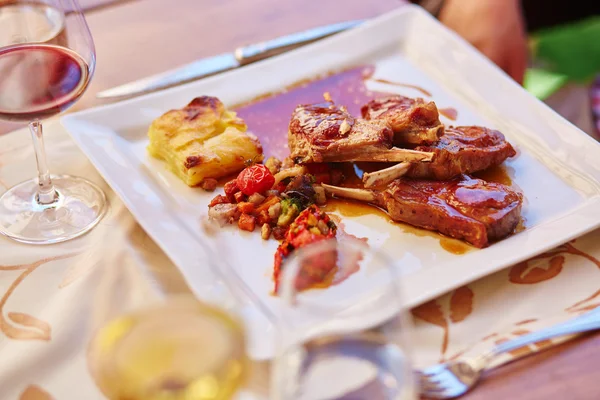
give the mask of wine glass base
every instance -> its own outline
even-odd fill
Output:
[[[16,185],[0,196],[0,234],[20,242],[32,244],[51,244],[66,241],[81,236],[93,228],[102,219],[107,209],[107,201],[104,192],[94,184],[82,178],[61,175],[51,177],[58,195],[56,199],[52,204],[42,205],[37,200],[38,179],[33,179]]]

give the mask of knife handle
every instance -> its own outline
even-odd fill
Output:
[[[363,22],[362,20],[354,20],[325,26],[312,29],[302,32],[296,33],[260,43],[237,48],[234,52],[236,58],[240,65],[245,65],[271,57],[310,43],[357,26]]]

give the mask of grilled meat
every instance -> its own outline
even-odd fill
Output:
[[[298,163],[313,163],[330,162],[391,160],[396,161],[409,161],[430,160],[431,153],[423,154],[419,151],[392,148],[393,144],[393,133],[384,120],[377,120],[369,121],[352,117],[344,107],[336,107],[332,101],[318,104],[308,105],[300,105],[294,110],[289,127],[288,141],[292,159]]]
[[[445,180],[464,174],[469,174],[489,168],[500,164],[508,158],[516,155],[516,151],[505,139],[504,135],[499,131],[477,126],[462,126],[457,128],[452,127],[446,128],[445,133],[438,142],[432,145],[417,146],[415,150],[431,152],[435,154],[432,163],[416,163],[412,165],[406,176],[414,178]]]
[[[479,248],[485,248],[493,241],[502,239],[511,234],[518,224],[523,200],[522,194],[505,185],[493,183],[463,175],[452,180],[442,181],[414,180],[403,178],[395,180],[383,191],[341,188],[327,185],[323,185],[329,193],[341,197],[350,198],[371,203],[385,209],[394,221],[404,222],[415,226],[439,232],[448,236],[463,240]]]
[[[383,170],[363,174],[363,182],[367,188],[384,185],[402,176],[422,179],[445,180],[451,179],[462,174],[468,174],[483,170],[500,164],[508,158],[516,155],[515,150],[505,139],[503,134],[498,131],[478,126],[447,127],[445,133],[436,144],[425,146],[417,146],[416,150],[428,152],[435,154],[431,163],[401,163]]]
[[[423,144],[436,142],[440,136],[444,135],[444,127],[439,118],[438,110],[434,102],[426,102],[421,98],[414,99],[402,96],[397,95],[373,100],[363,106],[361,110],[363,118],[373,121],[380,120],[384,120],[392,129],[394,133],[394,145],[413,144]]]

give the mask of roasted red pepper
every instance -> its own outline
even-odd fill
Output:
[[[301,212],[290,226],[283,241],[278,248],[275,257],[274,270],[273,274],[275,285],[275,292],[277,293],[279,289],[279,282],[281,271],[283,261],[295,250],[309,244],[328,239],[335,238],[336,234],[336,227],[327,214],[320,210],[317,205],[312,205]],[[303,290],[322,282],[327,278],[336,266],[337,252],[333,251],[326,254],[319,254],[319,256],[309,259],[305,259],[296,279],[296,286],[297,290]]]
[[[233,199],[233,197],[236,193],[240,191],[240,189],[238,188],[236,179],[233,179],[225,184],[224,187],[224,192],[227,197],[231,199]]]

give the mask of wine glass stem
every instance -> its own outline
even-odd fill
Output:
[[[41,121],[34,121],[29,124],[29,126],[32,136],[37,164],[39,181],[38,185],[38,189],[36,197],[37,202],[42,205],[48,205],[53,203],[57,200],[58,196],[51,179],[49,170],[47,164],[43,138],[43,131]]]

